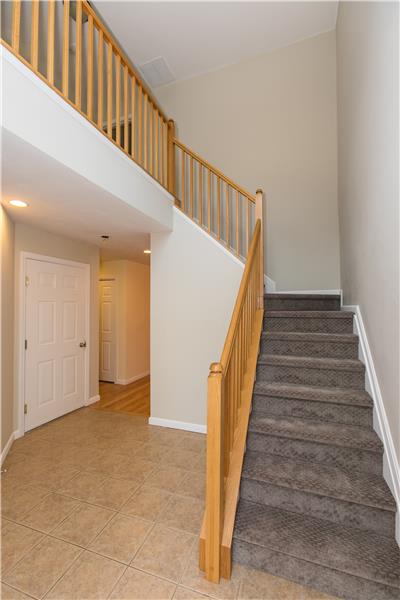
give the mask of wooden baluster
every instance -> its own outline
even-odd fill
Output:
[[[249,249],[249,237],[250,217],[250,209],[251,205],[250,201],[247,197],[245,200],[247,205],[246,210],[246,223],[245,227],[246,233],[246,247],[245,245],[246,257],[247,257]]]
[[[229,186],[230,185],[226,184],[226,243],[228,248],[230,248],[230,231],[231,227],[230,220],[230,199]]]
[[[120,147],[121,143],[121,87],[120,83],[121,75],[121,59],[119,54],[117,52],[115,61],[116,77],[116,96],[115,101],[116,109],[115,107],[116,119],[116,142]]]
[[[199,163],[199,208],[200,216],[199,223],[200,221],[200,226],[203,226],[203,167],[201,163]]]
[[[67,98],[69,97],[69,29],[70,11],[70,7],[69,0],[64,0],[63,21],[63,36],[62,59],[62,91],[63,95]]]
[[[162,123],[163,131],[163,172],[162,183],[165,187],[169,184],[167,184],[168,176],[168,123],[163,121]]]
[[[76,34],[75,69],[75,103],[79,111],[81,108],[81,97],[82,53],[82,2],[77,0],[76,5]]]
[[[104,74],[104,48],[103,31],[99,28],[98,37],[98,56],[97,60],[98,64],[98,96],[97,123],[99,128],[103,131],[103,96]]]
[[[186,185],[185,170],[186,156],[184,151],[182,149],[181,154],[181,208],[184,212],[185,210],[185,183]]]
[[[12,7],[12,22],[11,45],[15,52],[19,53],[20,47],[20,41],[21,19],[21,0],[13,0]]]
[[[144,167],[147,171],[148,165],[148,97],[146,93],[144,93],[144,109],[143,116],[144,126],[144,130],[143,134],[144,136],[143,141],[144,163]]]
[[[55,35],[55,0],[49,0],[47,4],[48,15],[47,34],[47,79],[51,85],[55,84],[54,83],[54,57]]]
[[[205,562],[207,579],[218,584],[220,577],[220,551],[223,523],[224,487],[223,452],[224,448],[223,433],[224,400],[222,392],[222,386],[223,380],[222,367],[221,363],[213,363],[210,367],[210,373],[208,379],[207,430],[207,456],[206,479],[206,551]]]
[[[143,98],[142,87],[138,81],[138,159],[140,164],[143,164],[143,117],[142,119],[143,111]]]
[[[170,119],[168,122],[168,179],[167,186],[170,193],[175,197],[176,193],[175,178],[175,146],[174,142],[175,136],[175,125],[174,121]]]
[[[112,126],[113,104],[113,51],[111,42],[108,42],[107,72],[107,135],[112,139]]]
[[[239,231],[239,193],[240,192],[236,191],[236,253],[239,257],[240,250]]]
[[[154,116],[155,142],[155,177],[158,181],[159,177],[159,113],[157,108],[156,107],[154,112]],[[168,128],[168,135],[170,135],[169,130]],[[174,154],[174,146],[172,150]],[[169,186],[168,184],[168,188],[169,190]]]
[[[129,120],[128,111],[129,89],[128,84],[129,78],[128,80],[129,74],[128,67],[125,63],[124,68],[124,149],[128,154],[129,148]]]
[[[32,0],[31,4],[32,8],[32,12],[31,35],[31,46],[30,61],[33,68],[36,72],[38,69],[38,61],[39,39],[39,0]]]
[[[192,155],[190,158],[190,217],[193,218],[194,210],[194,163]]]
[[[221,238],[221,181],[219,177],[217,177],[217,234],[219,241]]]
[[[135,149],[136,143],[136,80],[134,74],[131,77],[131,155],[134,159],[136,155]]]
[[[94,36],[93,17],[90,13],[88,16],[88,30],[87,53],[87,115],[90,120],[93,120],[93,70],[94,62],[93,58],[94,40]]]
[[[261,309],[264,307],[264,257],[263,250],[264,246],[263,233],[263,192],[261,189],[257,189],[256,194],[256,200],[255,213],[256,223],[259,218],[260,219],[261,225],[260,233],[259,255],[259,265],[260,263],[259,272],[259,281],[258,300],[257,307]]]
[[[208,227],[208,231],[211,232],[211,172],[212,171],[208,170],[207,187],[207,209]]]
[[[152,102],[150,100],[149,105],[149,171],[151,175],[153,175],[154,163],[154,139],[153,124],[154,120],[153,115],[153,111],[154,111]]]

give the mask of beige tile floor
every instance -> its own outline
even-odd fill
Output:
[[[216,585],[206,581],[197,566],[198,535],[204,507],[205,436],[197,434],[149,426],[144,418],[84,408],[33,431],[14,443],[4,465],[6,472],[2,477],[2,599],[46,598],[55,600],[128,599],[166,599],[185,600],[207,598],[220,599],[316,600],[328,597],[282,579],[240,566],[234,566],[232,579]]]

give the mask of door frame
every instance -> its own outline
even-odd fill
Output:
[[[25,281],[27,269],[27,260],[34,260],[73,267],[82,269],[84,273],[84,283],[85,299],[84,303],[85,319],[85,337],[87,345],[84,360],[84,390],[83,407],[88,403],[90,395],[89,389],[90,375],[90,354],[91,350],[90,339],[90,264],[81,262],[63,259],[25,251],[20,251],[20,271],[18,280],[19,288],[19,297],[17,318],[15,322],[18,327],[18,333],[16,340],[18,345],[17,354],[17,402],[18,424],[18,437],[25,436],[25,418],[24,414],[25,394],[25,370],[26,366],[25,355],[26,315],[26,288]]]

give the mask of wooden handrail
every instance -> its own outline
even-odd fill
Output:
[[[264,287],[263,280],[262,191],[258,190],[256,194],[257,211],[260,216],[256,223],[234,309],[219,363],[211,364],[208,380],[207,427],[206,505],[200,540],[199,557],[200,568],[205,571],[207,579],[218,583],[221,576],[229,578],[231,571],[231,552],[233,533],[247,433],[256,368],[259,344],[262,328]]]

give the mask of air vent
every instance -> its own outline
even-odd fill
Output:
[[[153,88],[170,83],[175,80],[175,78],[172,73],[163,57],[158,57],[139,66],[139,68],[143,76],[150,86]]]

